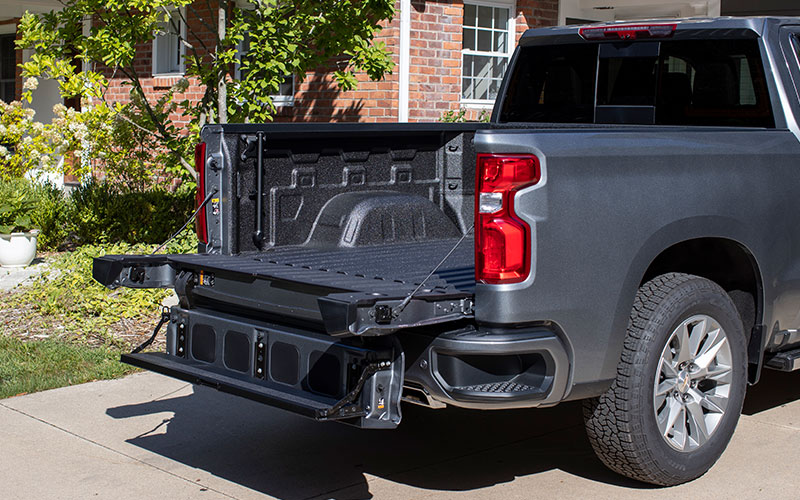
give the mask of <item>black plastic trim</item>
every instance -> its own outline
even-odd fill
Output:
[[[179,358],[162,353],[142,353],[138,354],[124,354],[120,357],[122,362],[195,384],[208,386],[224,392],[296,413],[311,418],[317,418],[318,412],[328,409],[335,401],[328,403],[297,396],[215,372],[207,365],[200,366]]]
[[[563,343],[554,332],[542,327],[534,327],[525,330],[488,331],[471,328],[441,334],[429,340],[413,364],[407,367],[406,379],[424,387],[436,400],[456,406],[479,409],[504,409],[553,405],[561,401],[565,394],[570,372],[570,361]],[[457,355],[484,355],[489,356],[540,353],[547,363],[548,383],[542,390],[522,393],[482,393],[450,387],[438,372],[437,354]],[[420,335],[414,340],[425,342],[424,336]]]

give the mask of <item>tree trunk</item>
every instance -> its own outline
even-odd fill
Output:
[[[223,72],[218,81],[218,109],[219,123],[222,124],[227,123],[227,99],[226,76],[225,72]],[[227,0],[219,0],[218,25],[218,37],[220,41],[220,46],[226,35],[227,5]]]

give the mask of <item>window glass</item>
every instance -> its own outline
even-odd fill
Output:
[[[500,113],[500,121],[591,123],[595,118],[595,105],[623,108],[627,106],[650,106],[655,112],[649,120],[657,124],[755,127],[775,127],[762,63],[756,40],[671,40],[661,42],[651,56],[640,56],[631,51],[618,57],[599,56],[599,44],[587,44],[525,47],[521,49]]]
[[[509,24],[511,8],[464,3],[462,66],[462,99],[469,100],[490,101],[496,98],[510,57]]]
[[[593,44],[530,47],[523,49],[520,54],[508,86],[499,119],[505,122],[546,122],[589,123],[593,122],[595,78],[598,48]]]
[[[753,40],[704,40],[700,41],[662,41],[658,102],[656,110],[656,123],[680,125],[701,125],[775,127],[757,42]]]
[[[153,42],[153,70],[154,74],[179,74],[183,72],[183,44],[181,43],[182,21],[181,16],[179,11],[175,10],[171,12],[170,19],[159,23],[159,31]]]
[[[16,62],[15,39],[15,35],[4,35],[0,37],[0,99],[8,103],[14,100],[16,96]]]

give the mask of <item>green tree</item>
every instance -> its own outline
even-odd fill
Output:
[[[139,151],[163,151],[167,156],[163,160],[189,175],[197,176],[188,160],[199,129],[207,123],[270,121],[275,111],[271,98],[288,75],[302,77],[309,71],[333,64],[335,81],[342,90],[351,90],[357,86],[356,73],[365,72],[372,80],[378,80],[393,69],[391,54],[384,44],[375,40],[381,22],[394,16],[394,0],[250,0],[242,9],[234,1],[193,0],[61,0],[64,8],[43,14],[26,13],[20,21],[20,48],[32,49],[32,56],[22,67],[24,77],[56,79],[63,97],[79,97],[99,104],[100,116],[113,115],[115,130],[104,135]],[[154,99],[145,92],[143,80],[151,75],[136,70],[137,47],[152,42],[157,33],[163,32],[165,23],[186,48],[185,77],[199,80],[205,90],[200,101],[177,100],[175,96],[189,85],[186,80]],[[105,99],[109,73],[124,78],[130,88],[131,101],[125,104],[107,103]],[[189,133],[174,124],[170,117],[174,112],[191,118]],[[187,30],[178,29],[176,19],[181,19]],[[90,29],[84,30],[84,20],[92,20]],[[27,90],[22,96],[30,101],[32,93]],[[242,76],[234,79],[237,65]],[[203,34],[214,33],[211,41]]]

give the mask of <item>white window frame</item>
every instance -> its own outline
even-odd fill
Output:
[[[296,75],[292,75],[288,76],[291,78],[291,95],[285,95],[281,94],[269,96],[272,100],[274,106],[279,107],[285,107],[294,106],[295,102],[296,85],[297,81]]]
[[[293,74],[290,76],[292,83],[291,95],[284,95],[278,94],[269,96],[273,104],[276,108],[294,106],[295,102],[295,95],[297,91],[296,87],[297,85],[297,76]],[[240,57],[245,54],[244,39],[238,44],[237,49],[238,55],[234,73],[235,79],[240,81],[241,77]]]
[[[463,97],[464,66],[463,68],[464,55],[490,56],[493,57],[504,56],[509,64],[516,44],[516,2],[513,0],[464,0],[464,9],[467,4],[477,6],[505,8],[509,9],[508,30],[508,36],[505,53],[479,51],[471,49],[464,49],[464,43],[462,39],[461,60],[461,70],[459,91],[460,103],[466,107],[480,109],[491,109],[494,105],[496,99],[467,99]],[[464,22],[462,16],[462,34],[463,32]]]
[[[164,72],[159,72],[157,67],[158,55],[157,48],[158,37],[163,35],[156,35],[152,42],[152,74],[154,78],[165,77],[179,77],[185,75],[185,67],[186,47],[183,42],[187,36],[187,28],[185,20],[186,18],[186,11],[185,7],[180,7],[180,38],[178,41],[178,45],[180,49],[180,59],[178,71]]]

